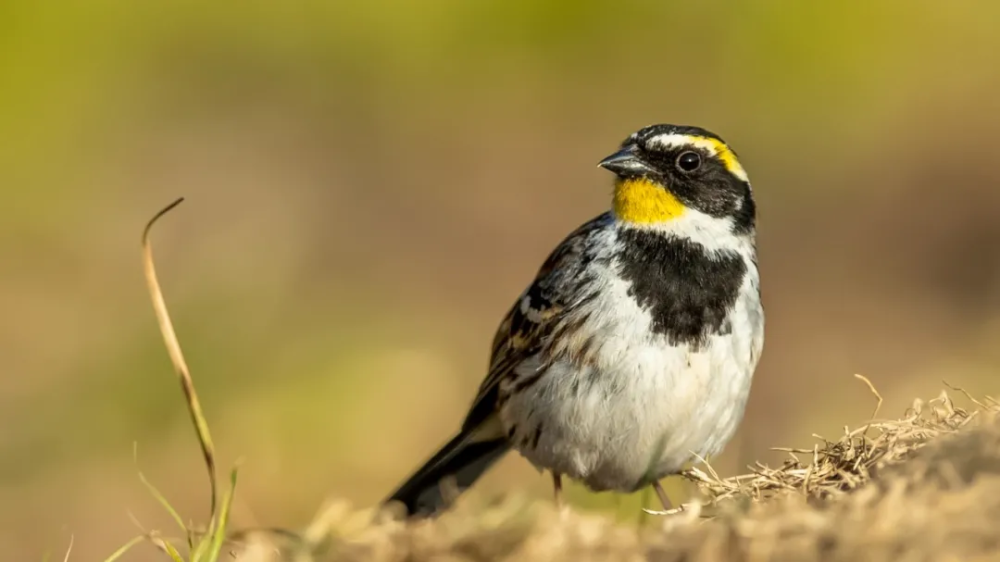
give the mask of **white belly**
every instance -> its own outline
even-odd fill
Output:
[[[597,310],[608,311],[588,321],[587,330],[596,333],[596,349],[589,364],[581,366],[565,362],[553,363],[535,384],[507,398],[500,415],[516,449],[538,468],[557,472],[580,481],[593,490],[633,491],[682,468],[696,456],[716,455],[732,436],[742,418],[752,377],[763,343],[763,315],[757,293],[756,270],[747,278],[731,315],[732,333],[710,337],[708,343],[695,351],[688,344],[670,345],[663,336],[650,336],[647,315],[622,294],[623,287],[609,287],[603,298],[617,301],[598,303]],[[536,373],[541,359],[535,357],[516,368],[520,377]]]

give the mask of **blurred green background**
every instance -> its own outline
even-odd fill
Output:
[[[301,526],[331,496],[370,506],[453,434],[483,374],[494,326],[561,236],[609,205],[610,177],[595,164],[637,127],[656,122],[704,125],[732,143],[754,182],[760,209],[759,247],[768,322],[767,342],[744,425],[715,468],[730,475],[755,459],[780,460],[772,445],[810,445],[812,432],[835,434],[869,415],[874,402],[854,374],[868,375],[888,400],[883,413],[896,415],[915,397],[936,395],[942,378],[976,392],[996,392],[1000,329],[1000,169],[994,162],[1000,128],[1000,3],[888,1],[714,3],[592,0],[256,1],[45,2],[5,0],[0,9],[0,559],[35,560],[75,536],[77,561],[105,555],[136,533],[129,512],[149,528],[171,529],[168,519],[138,482],[131,449],[137,441],[141,467],[187,517],[200,520],[208,506],[200,455],[145,292],[138,235],[150,215],[179,195],[189,199],[153,232],[161,281],[217,443],[222,468],[244,459],[235,524]],[[549,498],[549,481],[512,454],[478,488],[484,494],[512,489]],[[571,489],[572,501],[585,508],[615,508],[616,499]]]

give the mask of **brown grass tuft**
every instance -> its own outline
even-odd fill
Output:
[[[779,468],[771,468],[757,463],[748,474],[722,479],[696,469],[689,470],[685,475],[697,483],[714,504],[726,499],[748,499],[758,503],[776,494],[792,492],[811,500],[828,500],[866,485],[883,468],[908,460],[916,451],[941,438],[958,432],[981,417],[993,418],[1000,410],[1000,405],[990,397],[983,402],[967,397],[977,409],[969,411],[956,406],[945,390],[938,397],[926,403],[918,398],[898,420],[873,420],[857,429],[844,428],[844,434],[835,441],[814,435],[820,442],[810,449],[773,448],[788,453],[790,458]],[[805,462],[800,455],[808,455]]]

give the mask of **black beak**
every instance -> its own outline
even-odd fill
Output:
[[[599,162],[598,166],[608,170],[620,176],[639,176],[655,172],[647,163],[642,160],[638,153],[638,148],[634,145],[630,145],[608,156]]]

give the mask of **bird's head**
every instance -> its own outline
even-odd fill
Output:
[[[750,231],[754,228],[755,208],[749,180],[734,151],[717,135],[697,127],[661,124],[643,127],[623,141],[618,151],[603,159],[598,165],[615,174],[614,213],[618,221],[638,226],[666,225],[688,214],[697,213],[716,219],[731,220],[734,231]]]

